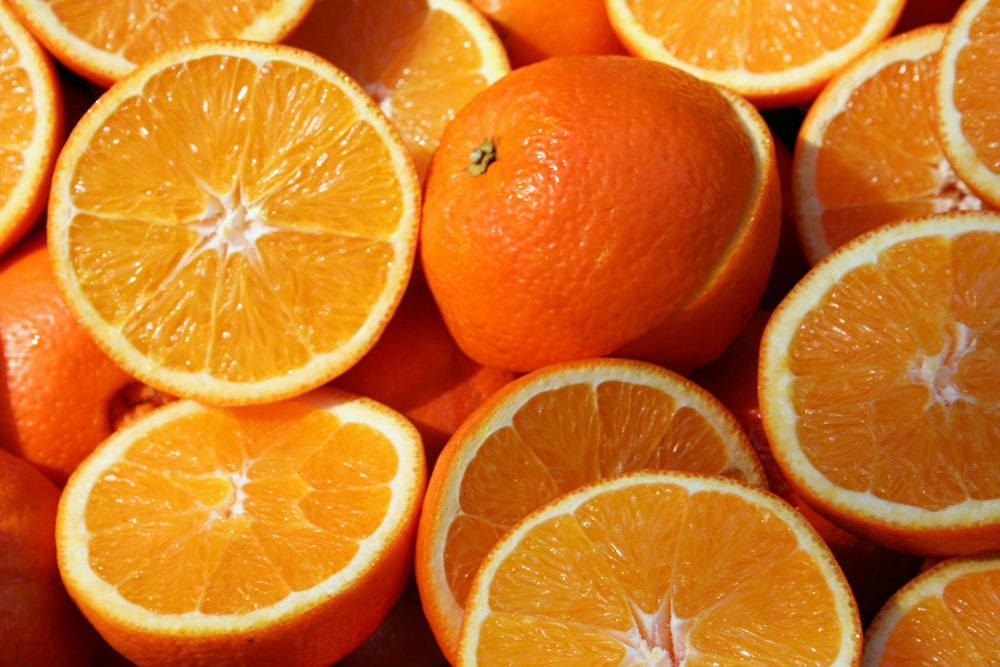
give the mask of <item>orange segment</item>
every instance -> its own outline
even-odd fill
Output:
[[[796,491],[811,505],[847,529],[897,549],[925,555],[951,555],[1000,549],[1000,465],[992,446],[1000,421],[1000,377],[997,372],[999,308],[995,287],[1000,277],[1000,214],[967,212],[892,223],[846,244],[814,268],[775,310],[764,334],[761,355],[759,394],[764,425],[775,456]]]
[[[809,108],[798,135],[794,159],[793,181],[796,223],[803,248],[809,261],[814,264],[838,246],[879,225],[905,218],[956,210],[977,210],[983,208],[982,202],[952,169],[937,136],[936,117],[933,111],[937,57],[945,36],[946,25],[934,25],[897,35],[876,46],[837,74]]]
[[[310,50],[329,60],[357,79],[399,129],[414,157],[419,173],[423,174],[445,125],[472,96],[508,72],[510,67],[505,50],[488,21],[465,0],[369,0],[363,2],[342,2],[338,0],[317,0],[303,22],[285,41],[289,44]]]
[[[70,69],[100,86],[108,86],[151,57],[191,42],[228,38],[270,42],[277,42],[292,29],[312,5],[312,0],[247,0],[237,3],[226,3],[207,0],[168,3],[158,2],[107,2],[103,0],[9,0],[9,4],[50,53]]]
[[[862,667],[931,667],[935,665],[993,665],[1000,650],[1000,558],[991,557],[955,558],[944,561],[918,575],[890,598],[866,631]]]
[[[956,172],[984,199],[995,207],[1000,206],[1000,132],[995,121],[1000,107],[993,93],[1000,81],[995,64],[1000,56],[1000,2],[985,0],[968,0],[962,4],[949,26],[948,33],[941,51],[935,108],[938,115],[941,140],[945,151]]]
[[[207,407],[192,401],[177,401],[117,432],[79,468],[66,487],[59,509],[57,534],[61,572],[74,599],[117,652],[142,665],[226,658],[223,664],[329,664],[350,651],[375,628],[402,589],[409,574],[413,532],[424,482],[424,465],[418,432],[402,417],[379,403],[323,388],[292,401],[231,409]],[[323,634],[304,641],[308,630]]]
[[[26,235],[39,219],[45,208],[48,184],[62,137],[64,120],[61,92],[50,57],[4,3],[0,5],[0,113],[0,254],[4,253]]]
[[[325,383],[356,362],[372,345],[401,298],[413,264],[420,197],[416,171],[399,135],[362,89],[334,66],[311,54],[286,46],[231,41],[203,43],[179,49],[142,66],[99,99],[67,140],[56,168],[49,211],[49,242],[56,272],[70,305],[101,345],[128,371],[167,393],[215,404],[257,403],[287,397]]]
[[[680,469],[725,475],[765,486],[763,470],[755,452],[734,418],[712,395],[681,376],[653,364],[606,358],[553,365],[514,380],[491,396],[460,427],[445,446],[432,473],[419,528],[416,574],[426,614],[445,655],[454,659],[463,608],[474,573],[489,550],[506,530],[540,505],[579,486],[626,471],[648,468]]]
[[[904,0],[833,0],[819,4],[799,4],[778,0],[743,0],[721,3],[710,0],[688,0],[669,2],[658,0],[608,0],[608,9],[612,24],[624,43],[634,54],[678,66],[706,79],[732,88],[762,107],[784,106],[811,100],[836,72],[891,32],[904,4]]]
[[[463,621],[458,664],[465,666],[555,664],[553,656],[561,656],[566,664],[611,665],[686,665],[755,664],[837,666],[856,665],[860,651],[860,624],[851,594],[828,549],[801,515],[772,494],[723,477],[664,471],[644,471],[607,479],[563,495],[530,514],[495,544],[475,577]]]

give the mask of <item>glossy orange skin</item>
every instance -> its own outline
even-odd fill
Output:
[[[61,487],[82,459],[113,431],[112,414],[115,399],[121,390],[136,381],[99,349],[68,309],[53,276],[43,230],[38,230],[13,249],[0,264],[0,370],[4,374],[0,383],[0,447],[28,460]]]
[[[427,175],[421,237],[421,259],[428,283],[449,329],[464,352],[482,365],[526,372],[554,362],[613,354],[655,362],[681,371],[708,363],[724,349],[756,308],[771,269],[780,229],[780,195],[771,145],[762,191],[753,191],[756,167],[751,140],[729,101],[715,86],[664,64],[627,56],[577,56],[550,59],[512,72],[473,99],[446,128]],[[469,174],[470,154],[488,138],[497,153],[481,175]],[[756,212],[740,240],[734,240],[750,209]]]

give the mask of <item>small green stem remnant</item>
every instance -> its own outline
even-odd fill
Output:
[[[475,176],[483,174],[487,169],[496,159],[496,148],[493,140],[488,138],[483,141],[480,145],[471,151],[470,156],[470,163],[466,170],[469,173]]]

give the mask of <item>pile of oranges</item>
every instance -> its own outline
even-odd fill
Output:
[[[174,665],[624,665],[768,664],[801,666],[991,664],[1000,650],[1000,289],[1000,130],[997,126],[1000,0],[874,0],[812,4],[627,0],[265,0],[188,4],[0,0],[0,618],[0,664],[111,667]]]

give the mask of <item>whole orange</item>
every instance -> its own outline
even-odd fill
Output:
[[[0,387],[0,446],[31,462],[60,487],[81,460],[113,430],[112,415],[120,410],[119,393],[135,381],[99,349],[75,318],[64,302],[52,272],[43,230],[38,230],[3,257],[0,267]]]
[[[0,638],[0,664],[39,667],[69,667],[90,665],[97,643],[97,634],[76,608],[62,584],[57,566],[55,538],[55,519],[60,490],[29,462],[0,449]]]
[[[554,56],[577,55],[626,54],[626,50],[619,40],[610,23],[604,0],[470,0],[473,5],[489,18],[507,50],[511,65],[515,68]]]
[[[722,352],[755,310],[767,282],[780,231],[780,194],[772,136],[756,109],[736,95],[665,64],[627,56],[568,56],[553,58],[512,71],[472,99],[446,128],[427,175],[421,237],[421,261],[427,280],[447,326],[464,352],[482,365],[526,372],[554,362],[612,354],[648,360],[682,371],[708,363]]]

